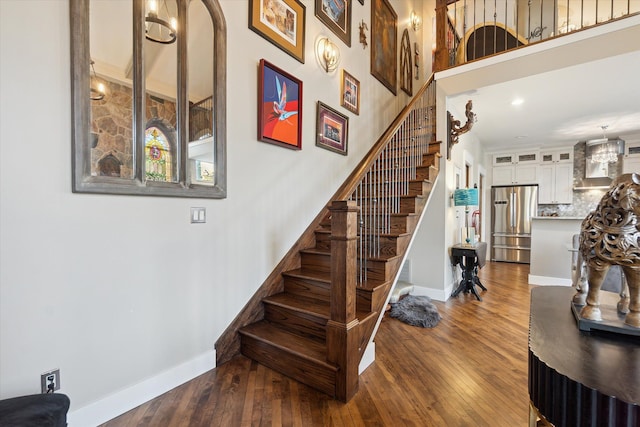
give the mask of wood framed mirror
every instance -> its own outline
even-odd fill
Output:
[[[72,122],[73,192],[206,198],[226,198],[226,23],[218,0],[136,0],[124,1],[70,0],[72,91]]]

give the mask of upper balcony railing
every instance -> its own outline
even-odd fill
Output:
[[[509,50],[535,43],[640,13],[640,0],[437,0],[436,15],[437,24],[435,70],[438,71]]]

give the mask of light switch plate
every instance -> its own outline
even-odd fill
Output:
[[[190,217],[191,219],[191,223],[206,223],[206,208],[202,207],[191,207],[191,213]]]

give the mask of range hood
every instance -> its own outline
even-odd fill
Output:
[[[603,138],[585,141],[585,152],[584,171],[584,175],[574,188],[576,190],[608,189],[613,179],[610,177],[618,175],[611,169],[618,170],[618,163],[624,153],[624,147],[625,141],[619,138]]]

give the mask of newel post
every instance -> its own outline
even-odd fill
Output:
[[[449,54],[446,42],[446,31],[448,23],[447,12],[447,6],[448,0],[436,0],[436,6],[435,10],[436,14],[436,46],[434,62],[434,72],[441,71],[449,68]]]
[[[345,402],[351,399],[358,389],[359,340],[357,327],[359,322],[356,316],[357,241],[357,214],[359,209],[355,201],[334,201],[329,209],[331,213],[331,283],[330,319],[327,324],[327,359],[338,366],[339,370],[336,376],[336,386],[335,393],[337,398]]]

